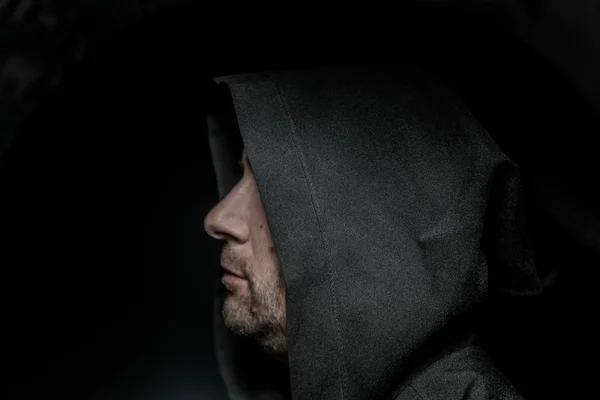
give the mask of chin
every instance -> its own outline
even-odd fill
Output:
[[[251,315],[247,312],[245,310],[241,312],[240,307],[236,304],[226,300],[222,311],[222,315],[225,326],[235,334],[245,336],[252,336],[257,334],[258,332],[256,325]]]

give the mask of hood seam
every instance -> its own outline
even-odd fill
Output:
[[[409,387],[413,390],[414,394],[416,394],[418,396],[419,400],[425,400],[425,399],[417,389],[413,386],[412,382],[409,382],[408,384],[408,388]]]
[[[303,175],[308,185],[312,208],[316,218],[321,241],[325,243],[326,255],[326,264],[328,272],[330,284],[329,286],[331,303],[333,310],[333,321],[336,332],[336,341],[339,350],[337,360],[338,369],[341,382],[341,400],[345,400],[345,394],[347,390],[345,371],[345,365],[343,365],[343,344],[337,304],[337,298],[335,292],[334,278],[330,258],[327,252],[329,245],[322,228],[319,210],[315,196],[313,184],[307,172],[306,164],[300,147],[297,142],[297,136],[295,124],[291,116],[286,98],[282,95],[280,87],[268,76],[268,79],[275,89],[280,103],[290,127],[291,134],[290,135],[298,156]]]

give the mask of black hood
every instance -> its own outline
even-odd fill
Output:
[[[487,248],[483,244],[486,221],[496,221],[496,226],[511,219],[491,208],[490,196],[518,190],[518,168],[491,139],[456,95],[434,76],[407,65],[378,64],[366,66],[347,66],[233,76],[214,80],[218,83],[209,117],[209,133],[220,198],[224,197],[241,176],[236,162],[245,146],[285,276],[289,361],[289,368],[265,358],[250,342],[233,336],[223,325],[220,312],[225,293],[218,282],[215,305],[215,340],[221,371],[232,400],[243,399],[373,399],[388,397],[412,374],[422,360],[423,349],[433,343],[453,344],[456,321],[462,321],[492,290],[521,295],[538,292],[540,286],[532,266],[523,260],[520,248],[504,253],[508,239],[499,232]]]

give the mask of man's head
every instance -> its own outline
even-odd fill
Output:
[[[280,361],[287,362],[285,295],[285,283],[280,263],[271,236],[265,213],[251,167],[244,150],[240,164],[243,169],[243,177],[231,190],[207,215],[204,222],[205,231],[214,238],[225,241],[221,257],[221,266],[238,277],[226,273],[222,281],[229,293],[225,300],[222,311],[225,325],[236,334],[254,338],[263,351]]]

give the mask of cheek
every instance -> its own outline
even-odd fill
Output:
[[[279,274],[279,262],[277,254],[273,245],[269,242],[268,237],[264,236],[259,240],[255,241],[256,250],[254,254],[252,272],[253,278],[263,286],[271,287],[277,283]]]
[[[274,247],[266,219],[260,218],[258,217],[253,220],[252,231],[252,236],[251,240],[255,259],[256,259],[264,263],[269,261],[273,256],[273,251]]]

